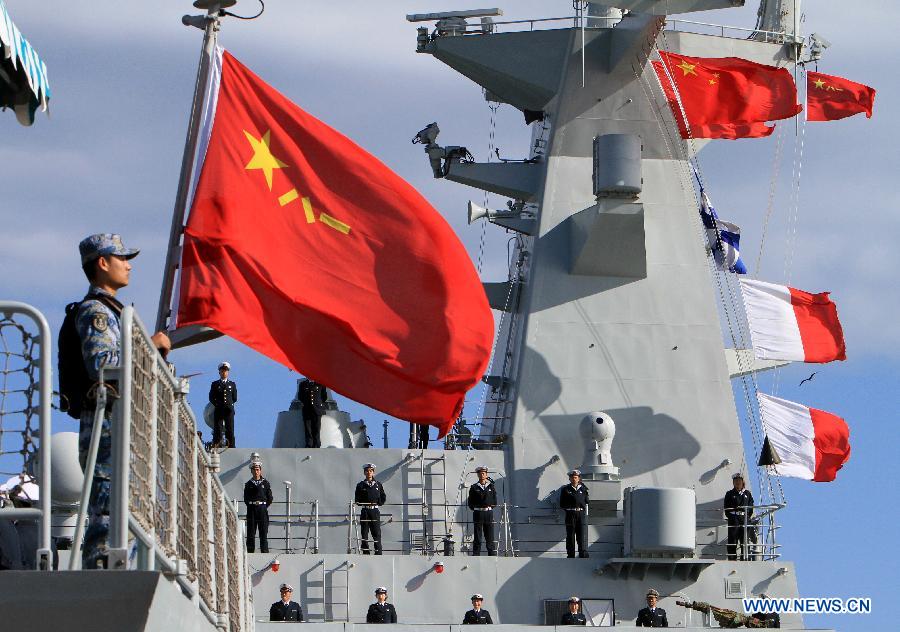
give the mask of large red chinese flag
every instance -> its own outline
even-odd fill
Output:
[[[438,426],[445,435],[461,409],[465,393],[480,380],[490,355],[494,323],[482,285],[464,247],[441,215],[409,184],[352,141],[296,106],[228,54],[219,52],[220,84],[213,87],[214,117],[184,237],[176,326],[207,325],[356,401],[402,419]]]
[[[769,136],[774,128],[763,124],[767,122],[793,117],[803,108],[797,104],[796,88],[790,73],[785,69],[761,64],[738,58],[702,58],[690,57],[660,51],[661,62],[652,62],[683,137],[737,139]]]
[[[839,77],[815,72],[807,72],[807,121],[826,121],[837,120],[851,116],[858,113],[865,113],[867,118],[871,118],[876,91],[871,87]]]

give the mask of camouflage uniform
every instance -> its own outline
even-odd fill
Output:
[[[92,286],[77,312],[76,327],[82,346],[82,354],[89,377],[94,381],[99,380],[99,371],[102,366],[116,366],[119,362],[120,324],[118,315],[109,307],[100,301],[89,297],[93,295],[102,294],[115,301],[111,294]],[[98,560],[107,554],[107,544],[109,529],[110,482],[112,471],[110,420],[106,413],[103,420],[88,510],[89,521],[84,540],[82,568],[96,568]],[[81,413],[79,435],[79,458],[82,470],[86,468],[95,411],[86,409]]]

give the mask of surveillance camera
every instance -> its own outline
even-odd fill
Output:
[[[832,44],[831,42],[822,36],[816,33],[813,33],[809,36],[813,46],[823,49],[829,48]]]
[[[611,417],[605,413],[597,411],[588,414],[591,424],[591,428],[593,439],[597,441],[603,441],[614,438],[615,433],[615,423]]]
[[[432,122],[417,133],[411,142],[414,144],[430,145],[434,143],[440,131],[436,122]]]

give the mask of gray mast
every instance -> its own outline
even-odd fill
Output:
[[[181,254],[181,246],[188,199],[195,168],[196,152],[212,59],[216,48],[221,16],[220,10],[236,5],[237,0],[195,0],[194,7],[208,11],[206,16],[184,16],[182,21],[185,25],[201,28],[204,32],[189,122],[187,131],[173,213],[156,322],[156,331],[165,330],[170,322],[171,308]],[[194,335],[200,329],[205,330],[205,340],[220,335],[209,328],[191,328]],[[178,340],[173,340],[177,347],[185,337],[184,332],[179,332]]]
[[[653,44],[670,51],[696,56],[736,56],[771,64],[791,56],[784,44],[662,31],[666,8],[686,12],[733,6],[732,1],[617,2],[633,12],[615,26],[493,34],[488,37],[438,37],[419,47],[484,87],[492,95],[520,109],[545,113],[546,153],[533,162],[476,164],[447,159],[445,178],[523,201],[535,211],[537,226],[533,243],[525,239],[528,267],[518,300],[519,339],[508,348],[514,357],[507,375],[489,377],[502,398],[513,401],[506,421],[508,470],[517,474],[508,484],[518,512],[516,537],[524,541],[541,539],[528,524],[551,502],[551,492],[566,481],[565,472],[591,460],[590,428],[583,420],[590,411],[604,411],[614,418],[618,432],[613,452],[624,486],[694,488],[699,509],[717,507],[729,482],[724,475],[712,485],[710,479],[726,460],[737,468],[745,461],[707,257],[704,251],[686,144],[679,138],[648,61]],[[637,162],[638,174],[629,191],[601,190],[592,187],[592,175],[605,179],[622,167],[615,154]],[[606,17],[604,6],[590,6],[590,14]],[[598,138],[599,161],[594,166],[594,138]]]

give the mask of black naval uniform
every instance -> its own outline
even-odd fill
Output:
[[[235,448],[234,429],[234,406],[238,398],[236,383],[230,380],[219,379],[212,382],[209,394],[209,402],[213,404],[214,410],[213,445],[218,446],[222,438],[223,427],[228,447]]]
[[[493,624],[490,613],[484,609],[479,610],[471,609],[465,613],[462,624]]]
[[[374,543],[375,555],[382,555],[382,545],[379,507],[386,502],[386,495],[382,484],[376,480],[371,481],[363,480],[356,485],[354,501],[362,507],[360,514],[361,534],[361,547],[363,554],[369,554],[368,539],[370,532]]]
[[[370,605],[366,617],[366,623],[382,624],[393,623],[397,623],[397,614],[393,605],[386,602],[383,604],[377,602]]]
[[[270,484],[266,479],[262,478],[258,481],[252,478],[245,483],[244,492],[244,501],[246,505],[247,537],[246,542],[247,552],[255,552],[255,534],[257,529],[259,530],[260,550],[264,553],[268,552],[267,534],[269,521],[268,508],[273,501],[273,497]]]
[[[576,613],[566,612],[563,616],[561,620],[560,625],[575,625],[586,626],[587,622],[586,616],[580,612]]]
[[[635,623],[636,627],[669,627],[665,610],[656,606],[652,611],[648,606],[639,611],[637,618]]]
[[[321,448],[320,438],[321,416],[326,412],[326,405],[327,395],[325,387],[312,380],[304,380],[299,386],[299,398],[302,404],[302,412],[304,420],[305,442],[307,448]]]
[[[270,621],[287,622],[300,622],[304,621],[302,609],[297,602],[291,601],[287,604],[280,600],[270,606]]]
[[[742,559],[748,559],[748,543],[745,539],[745,533],[749,536],[749,532],[756,528],[751,522],[753,511],[754,500],[749,490],[745,488],[739,492],[733,488],[726,492],[724,500],[725,513],[728,525],[727,544],[727,556],[729,560],[737,560],[738,543],[742,543]],[[751,539],[755,542],[755,530]]]
[[[587,550],[587,522],[586,513],[589,501],[588,488],[582,483],[577,489],[570,484],[561,487],[559,503],[561,508],[565,510],[566,544],[567,557],[574,558],[576,539],[579,557],[584,558],[589,557]]]
[[[472,556],[479,556],[483,539],[486,545],[488,556],[496,556],[497,552],[494,537],[494,524],[493,509],[497,504],[497,497],[495,488],[492,480],[488,479],[487,485],[483,487],[477,482],[470,486],[468,496],[468,507],[473,513],[473,526],[474,536],[472,548]]]

